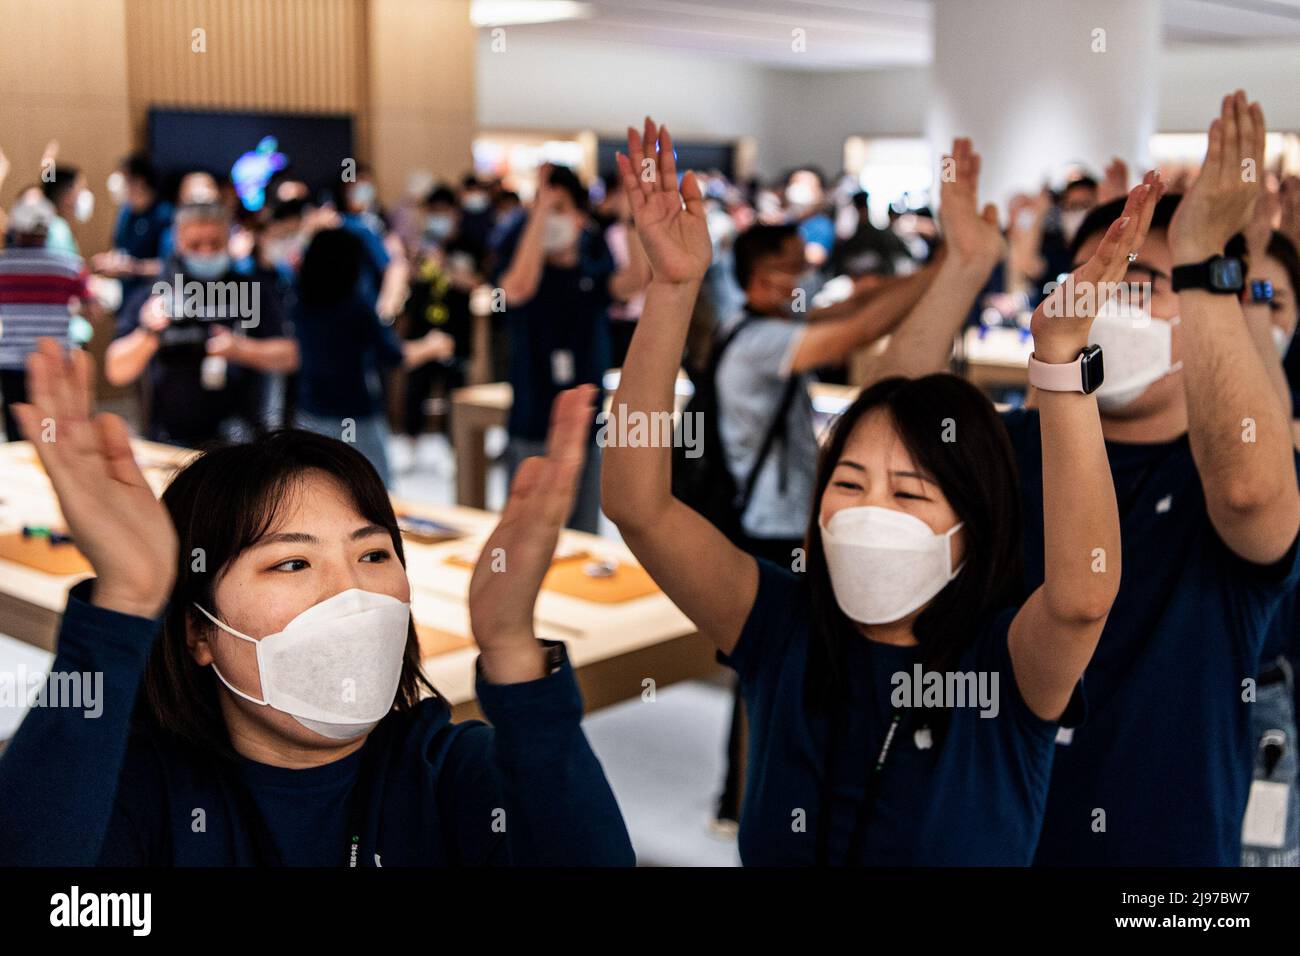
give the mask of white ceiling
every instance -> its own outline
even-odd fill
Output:
[[[584,19],[509,27],[539,39],[569,39],[663,47],[731,56],[792,69],[862,69],[928,64],[931,55],[931,0],[657,0],[587,0],[593,16]],[[1166,41],[1172,48],[1194,44],[1243,44],[1300,40],[1300,0],[1161,0]],[[791,56],[795,29],[806,31],[806,52]]]

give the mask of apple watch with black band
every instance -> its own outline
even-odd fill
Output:
[[[1238,294],[1242,291],[1244,284],[1241,259],[1216,255],[1202,262],[1175,266],[1171,273],[1171,284],[1174,292],[1189,290],[1203,290],[1218,294]]]

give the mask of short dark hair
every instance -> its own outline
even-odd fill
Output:
[[[48,200],[56,205],[65,194],[71,190],[80,173],[79,168],[73,166],[57,165],[53,169],[53,177],[48,181],[42,180],[41,187],[43,193]]]
[[[738,236],[733,244],[734,274],[737,282],[742,290],[747,289],[757,268],[764,259],[779,257],[783,245],[792,237],[798,237],[798,228],[794,223],[780,225],[762,224],[753,225]]]
[[[425,198],[424,204],[429,206],[436,205],[458,206],[458,202],[457,197],[454,191],[445,185],[440,185],[433,188]]]
[[[318,231],[306,247],[300,269],[298,284],[300,301],[307,306],[329,306],[344,301],[354,292],[361,276],[364,251],[360,237],[342,227]]]
[[[304,216],[307,210],[307,202],[300,198],[274,201],[270,209],[269,220],[273,222],[279,222]]]
[[[1127,200],[1125,196],[1097,206],[1091,209],[1080,225],[1070,244],[1069,252],[1072,262],[1080,249],[1093,235],[1104,234],[1113,222],[1120,217]],[[1181,198],[1181,194],[1166,194],[1159,199],[1154,210],[1149,229],[1153,231],[1158,230],[1167,230]]]
[[[126,156],[121,165],[121,170],[126,177],[138,180],[152,191],[157,192],[159,185],[159,174],[146,153],[138,152]]]
[[[270,530],[285,499],[310,471],[320,471],[338,483],[362,516],[388,531],[398,560],[405,566],[402,541],[389,496],[370,462],[350,444],[306,431],[288,429],[269,433],[248,443],[215,448],[194,459],[175,476],[161,498],[180,537],[176,579],[164,617],[163,628],[148,661],[138,715],[173,738],[198,749],[233,759],[234,755],[220,710],[217,681],[210,668],[197,665],[188,649],[186,626],[215,627],[192,606],[197,602],[219,618],[223,615],[214,598],[215,586],[226,566]],[[412,622],[410,626],[394,709],[400,712],[412,710],[423,695],[439,696],[421,672],[418,639]],[[205,560],[198,571],[191,555],[200,547]]]
[[[587,211],[589,203],[589,196],[588,191],[574,171],[566,166],[556,165],[551,168],[548,184],[554,187],[560,188],[570,195],[574,204],[579,210]]]

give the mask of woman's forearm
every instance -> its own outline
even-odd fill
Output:
[[[612,400],[607,427],[616,434],[627,434],[620,426],[620,420],[634,415],[655,422],[655,413],[672,414],[675,404],[675,387],[694,302],[699,289],[699,282],[674,284],[655,281],[648,286],[645,305],[624,364],[618,389]],[[651,442],[644,447],[630,447],[613,442],[605,448],[602,469],[602,497],[606,514],[617,524],[630,526],[652,522],[671,499],[671,449]]]

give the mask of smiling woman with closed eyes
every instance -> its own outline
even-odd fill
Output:
[[[1032,318],[1036,359],[1056,368],[1057,389],[1041,397],[1047,562],[1044,584],[1021,604],[1018,483],[1009,441],[990,403],[973,386],[951,375],[885,379],[866,389],[839,418],[821,455],[806,542],[806,575],[751,556],[671,494],[669,448],[616,446],[604,453],[603,507],[652,576],[738,673],[749,716],[748,775],[738,837],[746,865],[1029,865],[1042,823],[1054,742],[1096,645],[1118,588],[1120,547],[1117,508],[1094,396],[1064,381],[1085,347],[1092,314],[1062,286]],[[644,136],[629,130],[629,151],[619,167],[654,274],[612,407],[637,418],[669,412],[692,305],[711,256],[699,186],[690,172],[678,181],[671,138],[647,119]],[[1128,253],[1140,245],[1161,190],[1150,174],[1092,259],[1073,276],[1079,291],[1123,276]],[[945,193],[945,211],[954,225],[976,218],[973,183],[978,159],[965,143],[954,158],[956,188]],[[964,686],[967,698],[932,693],[934,677],[940,689]]]
[[[492,727],[476,721],[452,723],[448,707],[421,675],[403,548],[392,506],[375,470],[354,447],[316,434],[289,430],[201,455],[178,472],[159,503],[139,473],[120,418],[91,414],[91,365],[84,352],[66,355],[47,339],[29,361],[33,402],[16,411],[50,478],[75,540],[97,573],[70,593],[51,672],[103,673],[102,715],[93,721],[68,708],[33,708],[0,759],[0,865],[266,865],[359,866],[527,864],[627,865],[634,857],[618,807],[580,727],[582,701],[562,646],[538,641],[533,632],[533,605],[576,490],[592,413],[593,389],[572,390],[556,400],[546,456],[526,461],[484,554],[506,549],[508,571],[476,568],[470,587],[470,626],[479,647],[477,697]],[[53,420],[58,441],[41,442],[42,423]]]

